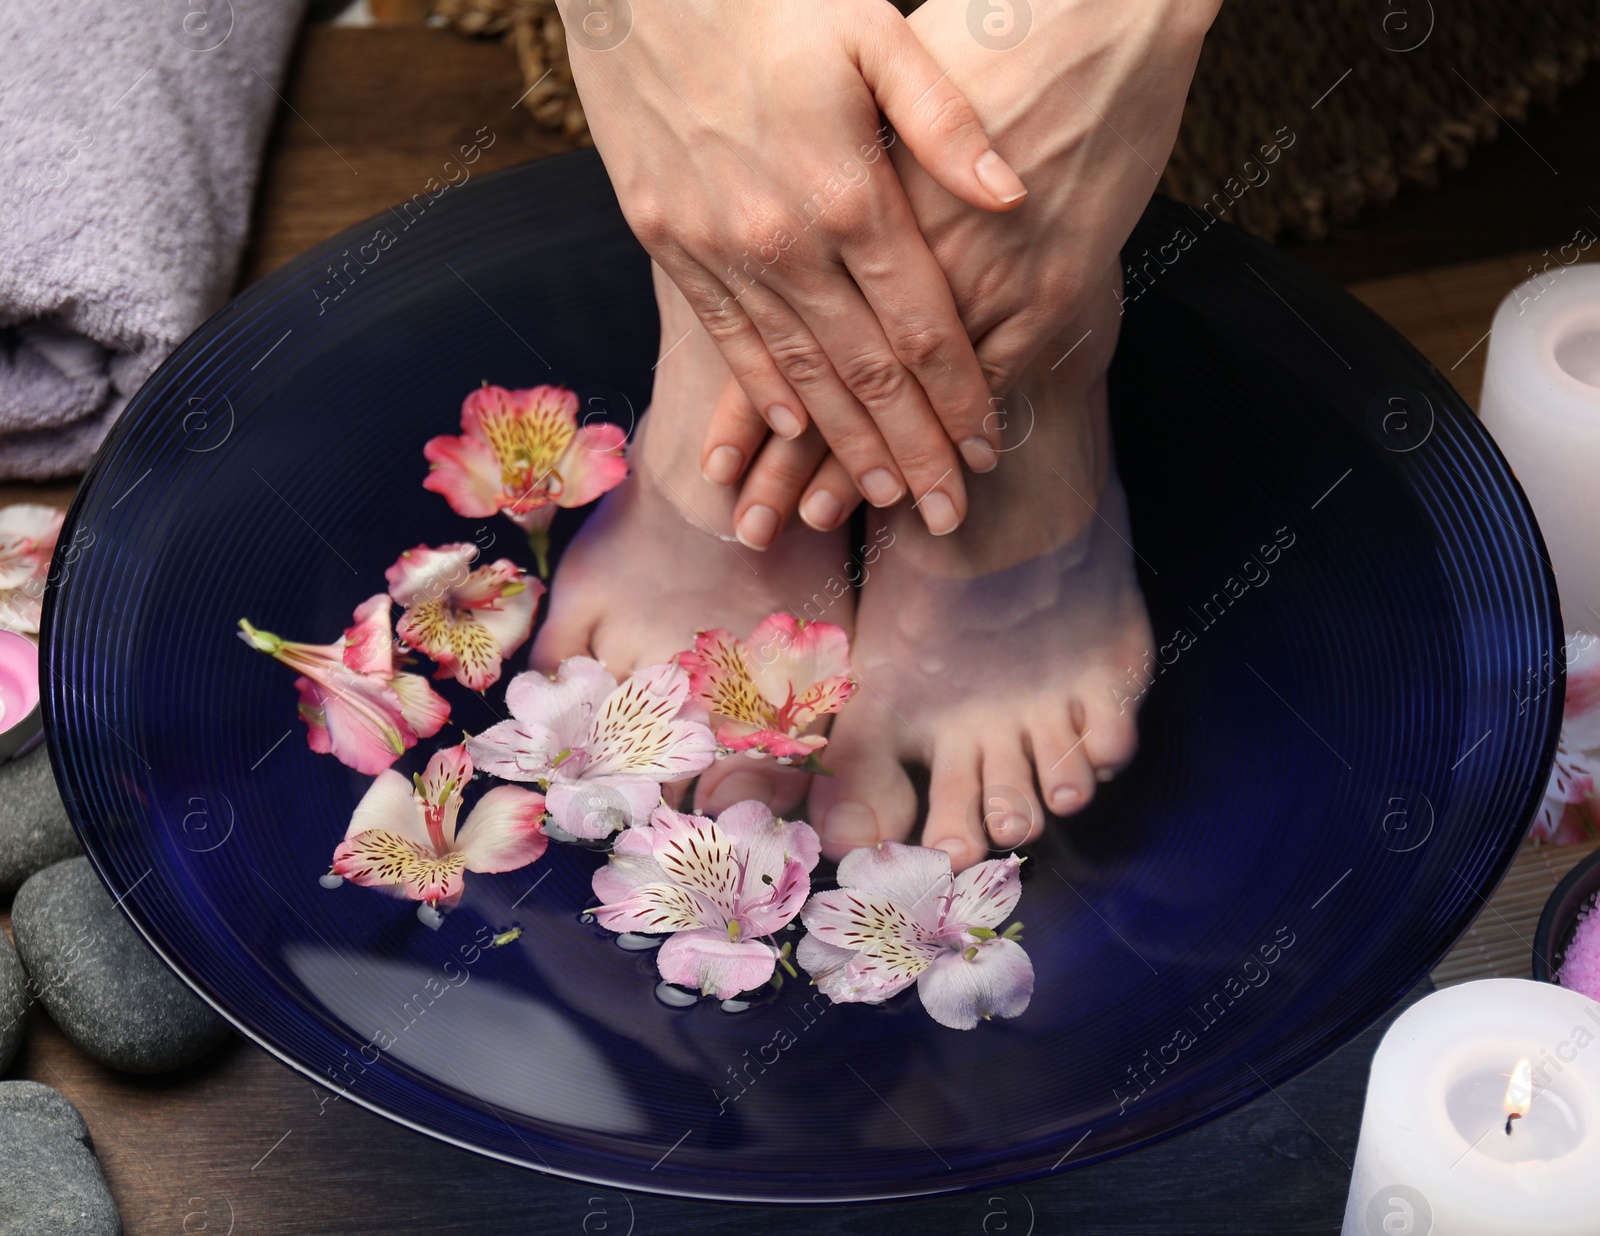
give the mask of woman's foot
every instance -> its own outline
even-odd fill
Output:
[[[982,859],[991,846],[1010,850],[1036,837],[1048,816],[1070,815],[1087,805],[1097,786],[1131,760],[1136,746],[1135,718],[1151,634],[1134,567],[1125,500],[1112,463],[1104,381],[1119,323],[1110,295],[1085,321],[1076,322],[1019,383],[1007,405],[1006,450],[997,471],[970,479],[970,520],[949,537],[931,538],[913,512],[898,507],[882,516],[877,542],[885,547],[862,588],[853,655],[862,686],[835,721],[824,759],[835,775],[814,779],[808,807],[831,859],[857,846],[907,838],[916,826],[917,797],[903,763],[929,768],[929,811],[921,843],[947,850],[957,870]]]
[[[549,595],[547,617],[531,653],[534,667],[549,674],[568,655],[592,654],[620,678],[641,665],[661,663],[693,645],[696,630],[721,627],[745,638],[766,616],[779,610],[852,628],[853,597],[846,584],[849,557],[843,530],[825,535],[795,523],[762,552],[745,547],[732,534],[733,491],[704,480],[698,462],[707,422],[728,374],[718,351],[679,292],[657,268],[655,283],[662,324],[662,360],[658,363],[651,405],[630,449],[631,477],[603,499],[561,558]],[[745,756],[729,756],[701,777],[696,809],[714,811],[741,799],[760,798],[778,811],[792,808],[804,799],[807,778],[798,772]]]

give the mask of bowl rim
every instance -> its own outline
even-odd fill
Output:
[[[1600,848],[1577,863],[1556,886],[1545,903],[1535,933],[1532,951],[1532,972],[1534,980],[1558,985],[1559,965],[1552,965],[1552,958],[1564,958],[1564,952],[1583,906],[1588,902],[1600,898]]]

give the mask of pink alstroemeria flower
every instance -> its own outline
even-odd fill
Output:
[[[407,749],[438,732],[449,716],[450,706],[420,675],[395,670],[389,595],[380,593],[363,602],[354,612],[354,623],[336,643],[321,646],[283,640],[275,634],[257,629],[247,620],[240,619],[241,638],[252,647],[271,656],[300,674],[294,685],[300,694],[299,711],[308,728],[307,743],[314,752],[331,754],[350,767],[369,775],[383,772]]]
[[[1600,768],[1584,753],[1600,746],[1600,640],[1582,631],[1570,636],[1567,647],[1565,706],[1561,735],[1545,799],[1528,832],[1531,837],[1562,846],[1591,839],[1600,829],[1600,804],[1596,803],[1595,784]]]
[[[35,504],[13,504],[0,509],[0,628],[28,634],[38,634],[45,580],[65,513],[53,507]]]
[[[718,628],[698,633],[693,650],[679,654],[678,661],[689,673],[694,696],[713,715],[718,743],[727,751],[771,755],[784,762],[804,760],[827,743],[825,736],[801,733],[821,716],[839,711],[855,689],[849,658],[849,639],[840,627],[826,623],[810,623],[786,613],[775,613],[758,625],[747,643]]]
[[[625,479],[628,467],[622,453],[627,433],[619,426],[602,423],[579,426],[577,394],[561,387],[544,385],[518,391],[486,384],[466,397],[462,407],[461,436],[435,436],[423,449],[431,467],[423,487],[443,495],[458,514],[481,519],[503,512],[525,530],[541,557],[540,574],[548,574],[543,557],[544,535],[558,507],[576,508],[593,501]]]
[[[513,717],[466,741],[478,768],[501,779],[544,784],[552,823],[575,838],[602,839],[618,829],[644,826],[661,800],[661,784],[690,778],[707,768],[715,757],[715,742],[708,727],[684,711],[690,705],[688,676],[675,665],[644,667],[621,684],[597,661],[586,657],[572,657],[562,662],[554,679],[535,672],[520,673],[507,685],[506,704]]]
[[[437,678],[455,678],[474,691],[484,691],[498,680],[503,661],[528,639],[545,586],[507,558],[472,569],[479,552],[471,543],[456,543],[434,548],[423,545],[404,552],[386,573],[391,598],[406,609],[395,628],[402,641],[438,662]]]
[[[923,1004],[935,1021],[954,1029],[971,1029],[981,1019],[1018,1016],[1028,1007],[1035,981],[1031,961],[1015,938],[1021,924],[995,934],[1020,899],[1019,857],[984,861],[953,876],[949,856],[941,850],[889,842],[850,851],[838,865],[839,890],[815,894],[800,914],[808,932],[796,951],[797,960],[812,976],[817,986],[834,1001],[880,1003],[915,981]]]
[[[355,809],[344,840],[335,849],[332,872],[358,884],[440,907],[451,908],[462,898],[465,871],[492,873],[516,870],[541,858],[548,844],[542,829],[545,801],[540,793],[506,785],[490,790],[479,800],[458,832],[456,822],[474,768],[464,745],[436,751],[423,774],[410,781],[393,769],[381,772]]]
[[[752,800],[728,806],[716,821],[659,807],[647,828],[628,830],[617,839],[610,862],[594,874],[592,885],[602,904],[593,913],[600,924],[613,932],[673,933],[656,955],[659,972],[665,980],[724,1000],[770,981],[781,953],[767,938],[787,925],[799,911],[810,889],[809,873],[818,862],[819,838],[806,822],[778,820],[764,803]]]

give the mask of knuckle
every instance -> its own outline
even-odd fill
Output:
[[[928,103],[926,122],[929,133],[935,138],[942,141],[950,141],[969,138],[981,134],[981,126],[975,113],[966,100],[958,94],[935,92],[937,96]]]
[[[895,399],[904,392],[908,371],[893,354],[865,353],[848,359],[840,367],[840,378],[861,402],[869,408],[882,405]]]
[[[915,333],[907,332],[898,338],[895,345],[896,353],[907,367],[915,371],[920,371],[932,368],[945,368],[944,355],[949,339],[943,331],[935,327],[928,327]]]
[[[669,215],[660,202],[652,198],[631,202],[627,214],[628,222],[642,245],[649,249],[661,248],[672,239],[673,229]]]
[[[811,386],[825,379],[831,371],[831,365],[819,344],[812,338],[792,336],[772,342],[769,346],[769,350],[781,373],[792,385]]]

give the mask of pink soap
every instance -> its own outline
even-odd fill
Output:
[[[1580,914],[1578,927],[1566,952],[1558,978],[1561,985],[1600,1001],[1600,908],[1592,901]]]

